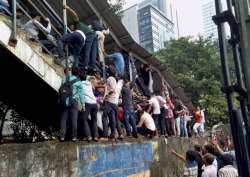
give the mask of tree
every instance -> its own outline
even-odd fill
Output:
[[[227,104],[223,94],[221,91],[221,68],[219,52],[217,43],[213,41],[209,38],[204,38],[200,37],[197,39],[193,39],[189,37],[185,37],[177,40],[172,40],[166,44],[166,48],[162,50],[155,54],[157,59],[162,63],[166,64],[177,80],[181,85],[186,93],[191,99],[194,105],[199,106],[206,109],[206,116],[208,125],[212,126],[214,124],[222,121],[224,123],[228,122],[227,109]],[[232,62],[230,60],[230,72],[234,74],[233,66]]]

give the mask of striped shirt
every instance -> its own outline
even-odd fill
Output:
[[[227,165],[225,166],[218,171],[218,176],[221,177],[237,177],[239,176],[238,173],[237,169],[235,168],[231,165]]]

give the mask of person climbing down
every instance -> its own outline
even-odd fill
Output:
[[[82,50],[86,40],[85,30],[85,26],[81,23],[83,22],[79,22],[79,18],[77,14],[68,6],[63,7],[66,8],[70,13],[74,15],[74,20],[77,21],[74,25],[71,25],[74,27],[73,32],[66,34],[63,35],[57,42],[58,52],[58,56],[55,60],[55,63],[61,65],[62,65],[62,61],[64,57],[64,48],[65,44],[67,44],[71,45],[73,50],[74,60],[73,67],[75,68],[79,68],[79,66],[80,54]]]

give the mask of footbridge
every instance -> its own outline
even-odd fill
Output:
[[[20,28],[17,28],[17,42],[15,46],[9,45],[12,29],[11,18],[0,14],[0,73],[1,77],[0,96],[0,100],[3,101],[18,112],[18,113],[43,127],[53,126],[57,125],[58,120],[57,109],[57,94],[63,75],[63,68],[55,64],[51,55],[43,53],[40,45],[27,39],[27,33]],[[69,1],[69,5],[79,13],[80,19],[87,23],[97,19],[102,20],[104,24],[112,29],[111,34],[105,41],[105,47],[107,51],[111,51],[114,47],[118,47],[132,54],[138,66],[142,63],[149,63],[153,66],[154,89],[158,90],[163,80],[173,91],[174,93],[180,97],[184,105],[192,109],[192,104],[169,72],[167,66],[162,66],[153,56],[135,42],[117,17],[112,14],[106,1],[100,0],[82,0],[80,1]],[[17,5],[27,9],[33,9],[42,15],[50,18],[55,30],[57,26],[63,25],[62,20],[62,15],[63,8],[62,1],[58,0],[49,1],[43,0],[27,0]]]

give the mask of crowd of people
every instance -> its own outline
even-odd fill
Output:
[[[83,130],[83,138],[89,141],[93,140],[96,141],[101,140],[106,141],[110,140],[114,141],[118,139],[123,139],[125,136],[130,137],[138,138],[138,133],[149,138],[158,137],[167,137],[172,136],[177,137],[191,137],[193,133],[196,136],[203,136],[204,130],[203,126],[205,117],[203,111],[198,107],[191,117],[187,108],[179,102],[173,103],[169,95],[165,97],[163,92],[155,92],[148,96],[140,95],[135,84],[118,73],[116,68],[112,65],[107,70],[108,76],[106,82],[102,79],[98,73],[88,75],[84,72],[81,73],[77,68],[66,68],[65,71],[66,76],[63,80],[60,92],[64,92],[63,88],[66,90],[70,83],[72,87],[72,97],[70,102],[69,96],[61,102],[61,112],[62,110],[60,140],[65,141],[66,121],[69,116],[71,118],[72,132],[72,141],[76,141],[77,137],[77,122],[78,117],[82,120],[83,124],[78,127]],[[97,125],[98,112],[101,113],[101,125]],[[67,81],[67,76],[69,81],[69,84]]]
[[[186,177],[239,177],[238,173],[235,154],[234,145],[232,141],[230,136],[218,135],[214,135],[209,142],[202,146],[198,142],[194,140],[193,143],[194,144],[193,148],[187,151],[185,156],[178,153],[173,149],[171,149],[170,153],[183,162],[184,166],[183,171],[183,176]]]
[[[166,137],[172,136],[187,137],[191,137],[193,133],[197,136],[202,136],[204,132],[204,128],[205,120],[204,111],[198,107],[196,111],[190,113],[188,109],[183,105],[178,97],[169,93],[170,88],[166,84],[162,84],[161,91],[154,92],[153,85],[152,67],[148,64],[142,64],[139,68],[138,72],[132,55],[116,47],[112,49],[112,53],[107,54],[104,46],[105,36],[110,33],[110,29],[105,27],[100,21],[94,20],[92,24],[88,25],[81,21],[78,15],[73,9],[66,5],[64,7],[72,17],[73,21],[69,26],[70,30],[61,36],[56,33],[52,35],[52,31],[63,30],[59,28],[55,29],[52,25],[49,18],[33,13],[27,14],[23,9],[17,8],[17,25],[25,30],[29,40],[40,43],[44,53],[51,52],[54,56],[55,63],[65,68],[65,77],[62,82],[59,92],[60,118],[60,131],[59,140],[65,141],[68,117],[71,121],[71,137],[72,141],[76,141],[78,136],[90,141],[122,139],[126,136],[137,138],[139,134],[152,138],[161,136]],[[7,15],[11,15],[10,1],[0,1],[0,11]],[[66,44],[68,47],[69,55],[73,55],[72,65],[65,66],[66,55],[65,50]],[[99,113],[101,113],[101,120],[97,125]],[[78,129],[82,129],[83,133],[80,136]],[[78,125],[78,118],[81,119],[81,125]],[[30,19],[26,18],[30,15]]]

